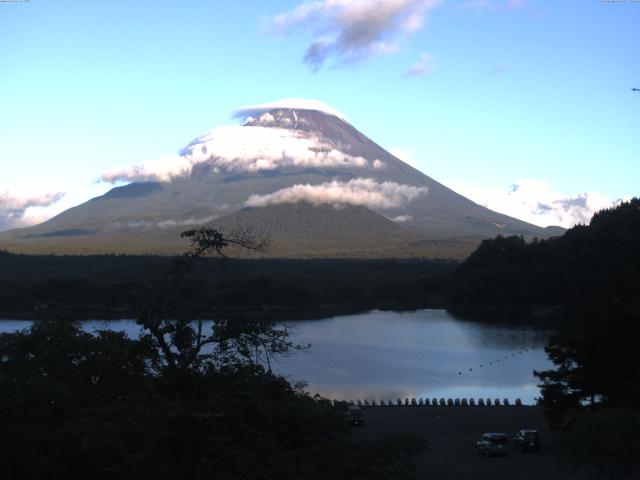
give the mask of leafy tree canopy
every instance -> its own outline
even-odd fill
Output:
[[[455,270],[449,288],[449,302],[454,305],[579,305],[615,301],[627,302],[639,296],[637,286],[640,279],[640,199],[635,198],[616,207],[596,213],[588,226],[579,225],[569,230],[561,237],[527,243],[522,237],[500,237],[483,241],[477,250]]]

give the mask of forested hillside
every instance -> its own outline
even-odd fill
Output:
[[[589,225],[581,225],[571,228],[561,237],[527,242],[521,237],[499,237],[483,241],[477,250],[455,270],[449,288],[449,302],[453,305],[578,305],[617,301],[626,302],[639,295],[638,286],[640,279],[640,199],[635,198],[614,208],[598,212],[592,219]]]

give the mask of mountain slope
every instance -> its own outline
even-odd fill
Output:
[[[481,239],[499,234],[549,237],[550,231],[481,207],[401,161],[362,134],[339,116],[321,111],[290,108],[272,108],[266,111],[258,110],[241,125],[215,129],[195,139],[169,161],[153,162],[109,172],[102,177],[106,180],[132,182],[66,211],[42,224],[0,235],[0,247],[28,250],[34,245],[56,251],[64,243],[67,249],[110,251],[132,248],[137,252],[179,248],[183,243],[170,236],[189,225],[216,222],[223,226],[242,220],[247,227],[259,229],[266,225],[277,226],[275,245],[282,245],[282,254],[291,256],[320,255],[336,256],[366,253],[371,256],[384,255],[391,249],[399,255],[448,256],[451,252],[435,252],[437,245],[463,245],[455,256],[467,254]],[[429,246],[421,251],[416,245]],[[332,235],[322,235],[325,229]]]

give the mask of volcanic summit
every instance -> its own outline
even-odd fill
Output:
[[[347,122],[341,113],[319,102],[289,100],[240,109],[236,113],[243,124],[217,128],[197,137],[175,155],[104,173],[102,179],[109,182],[126,182],[39,225],[0,234],[0,247],[16,251],[70,253],[170,253],[185,248],[178,234],[190,226],[206,223],[223,230],[241,228],[271,239],[268,254],[281,257],[457,257],[465,255],[482,239],[502,234],[544,238],[554,232],[487,209],[458,194],[390,154]]]

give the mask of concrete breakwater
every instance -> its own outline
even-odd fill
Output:
[[[363,408],[374,407],[473,407],[502,406],[506,407],[513,406],[523,406],[521,399],[517,397],[513,402],[506,398],[478,398],[477,400],[474,398],[437,398],[409,398],[390,400],[376,400],[360,399],[343,401],[331,400],[334,405],[343,404],[356,405]]]

